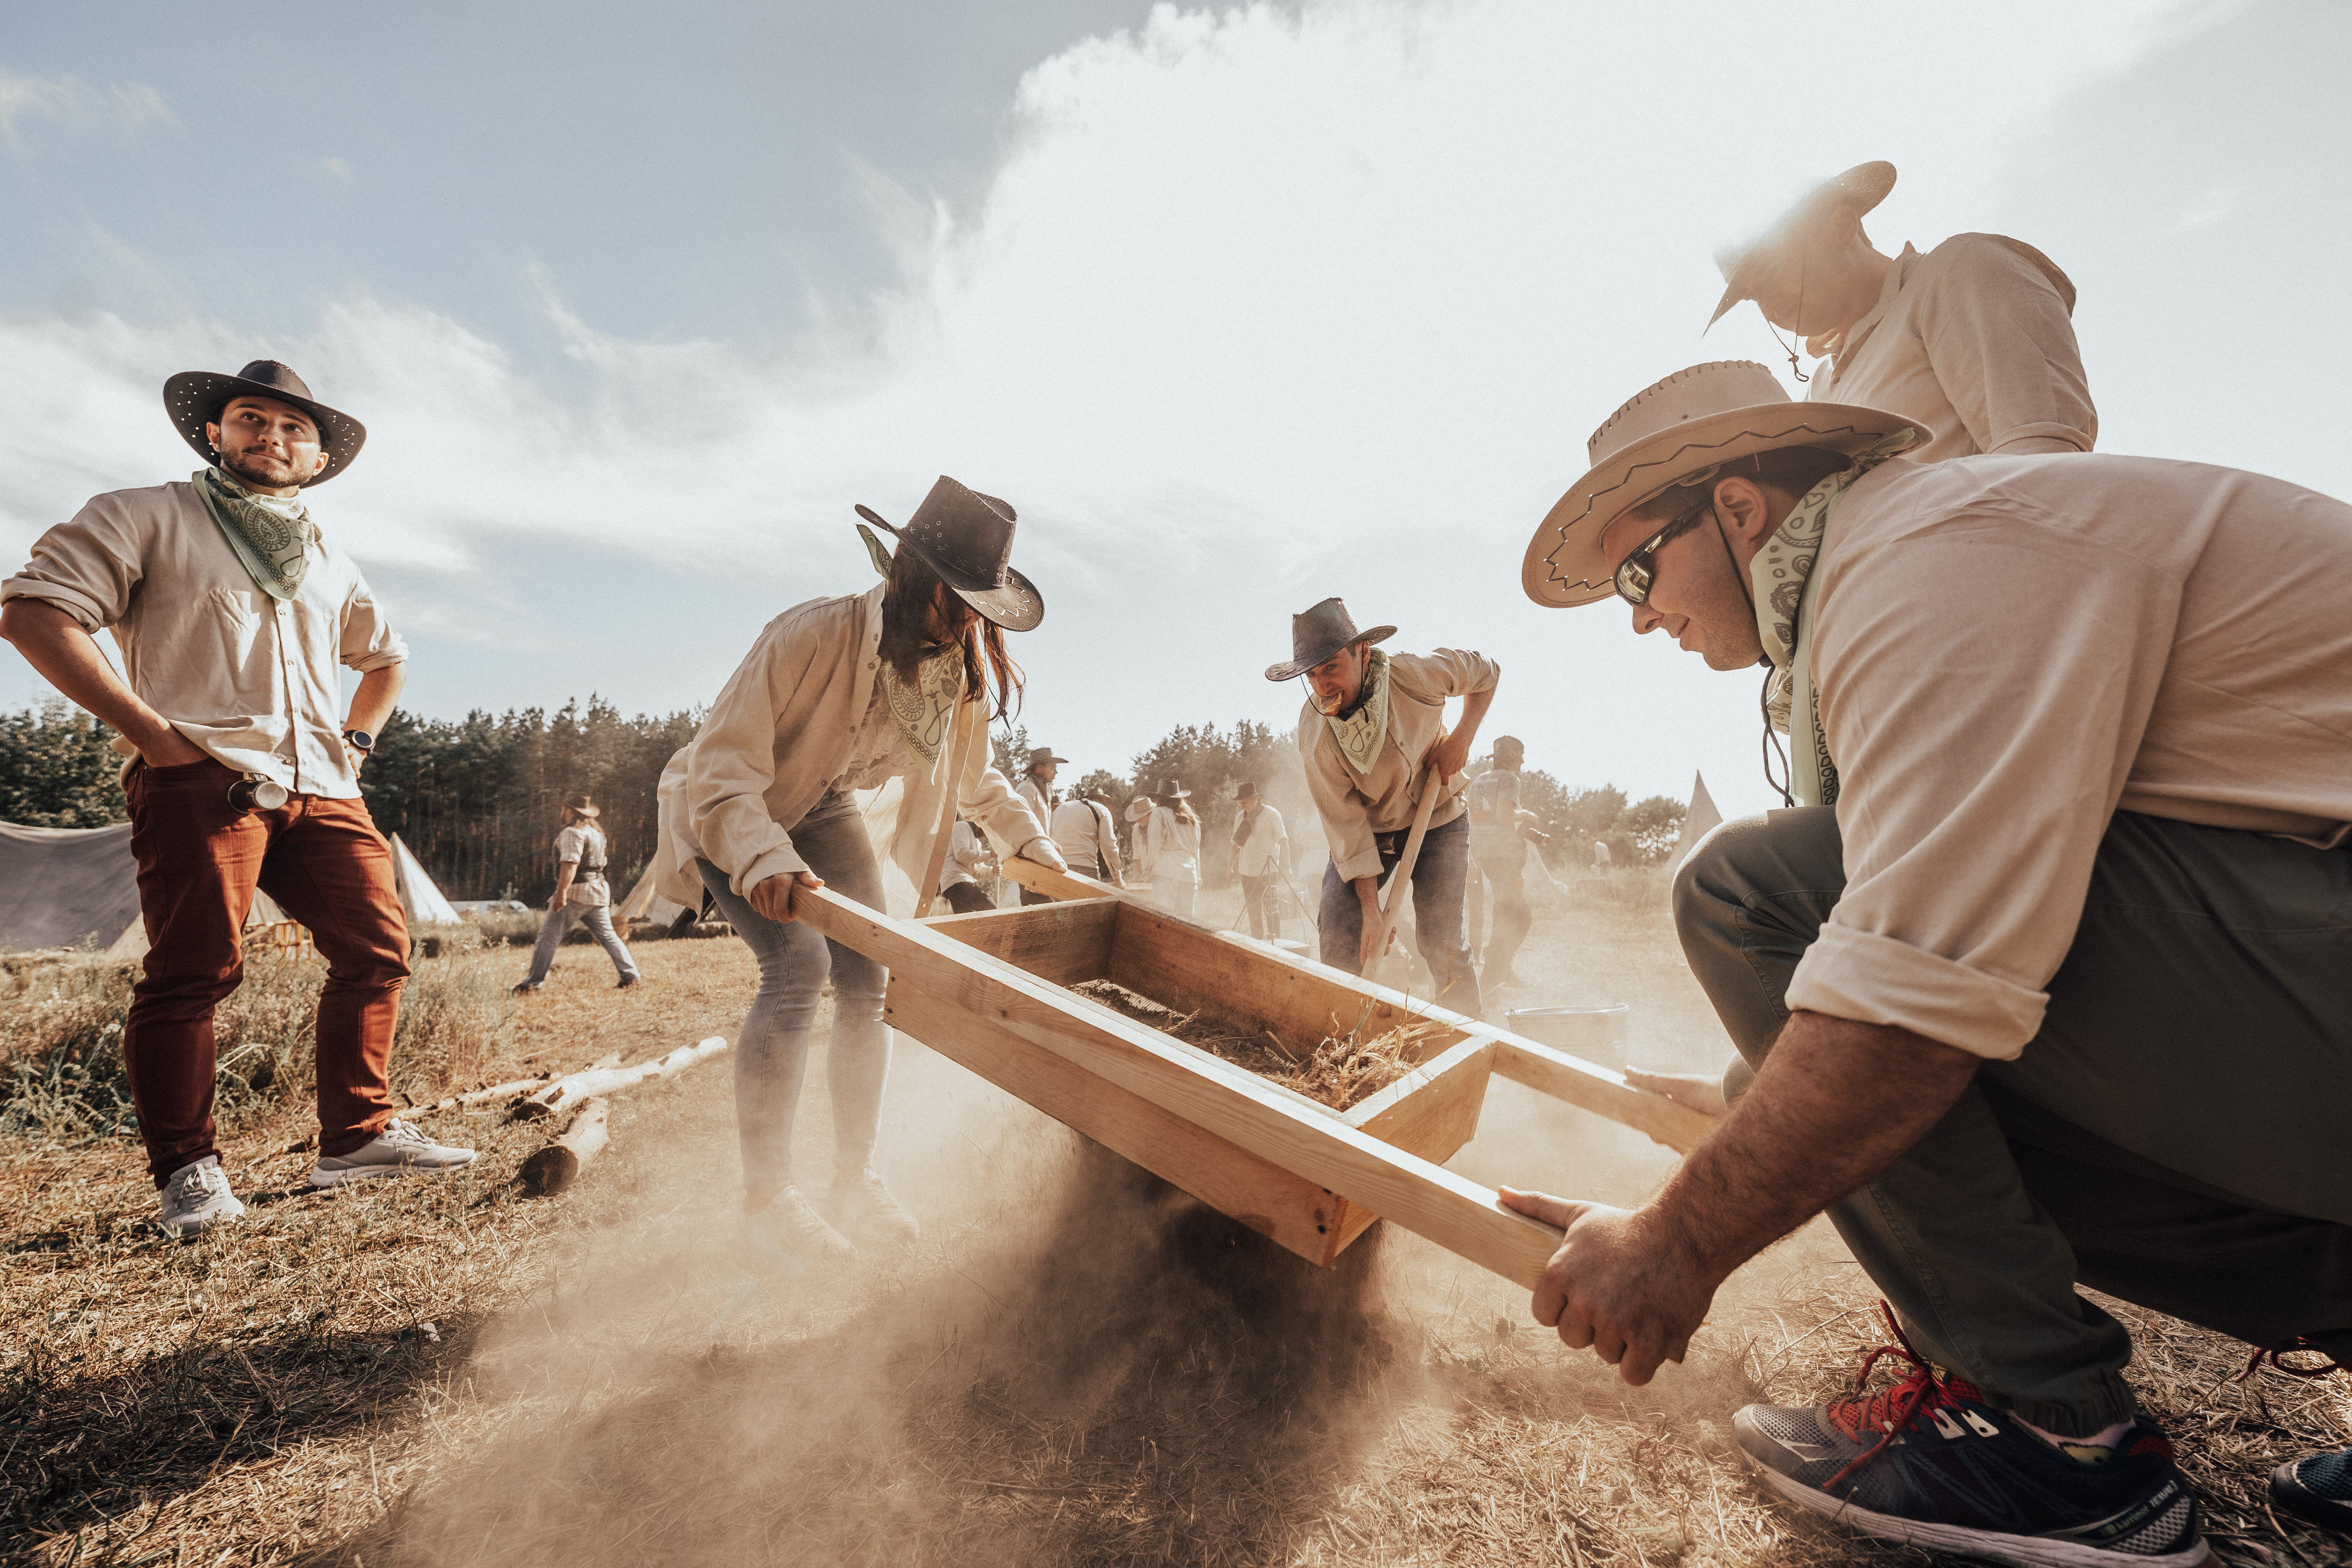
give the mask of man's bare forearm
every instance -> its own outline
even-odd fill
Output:
[[[20,598],[9,601],[0,612],[0,632],[61,695],[122,734],[144,753],[171,740],[186,744],[162,717],[124,684],[90,636],[68,612],[44,599]]]
[[[1697,1147],[1650,1206],[1669,1235],[1706,1273],[1718,1281],[1755,1254],[1880,1173],[1939,1121],[1971,1082],[1979,1058],[1905,1030],[1801,1011],[1791,1016],[1752,1084],[1717,1131]]]
[[[394,709],[405,678],[405,663],[402,662],[382,667],[363,674],[354,692],[345,727],[378,734]]]

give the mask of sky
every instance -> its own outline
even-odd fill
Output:
[[[1585,437],[1626,397],[1689,363],[1748,357],[1790,371],[1751,306],[1700,334],[1720,285],[1710,258],[1820,178],[1870,158],[1895,162],[1901,180],[1868,226],[1884,250],[1979,230],[2023,237],[2069,271],[2104,449],[2225,463],[2352,496],[2344,258],[2352,249],[2352,105],[2333,73],[2352,53],[2352,9],[2324,0],[1997,0],[1916,13],[1854,4],[1601,5],[1569,0],[1335,0],[1201,8],[1088,0],[755,5],[79,5],[0,3],[0,549],[13,563],[93,492],[186,478],[194,464],[159,407],[167,375],[278,357],[371,430],[361,461],[309,496],[320,524],[359,561],[413,647],[404,706],[437,717],[603,696],[632,712],[708,701],[769,618],[796,602],[870,585],[851,503],[902,520],[941,472],[1013,502],[1046,622],[1013,644],[1030,676],[1024,723],[1084,768],[1116,769],[1177,723],[1295,722],[1300,694],[1261,675],[1288,653],[1288,616],[1330,593],[1414,647],[1476,647],[1505,667],[1486,734],[1514,732],[1563,782],[1685,797],[1699,770],[1727,813],[1764,806],[1754,685],[1630,631],[1622,606],[1542,610],[1517,584],[1532,528],[1585,467]],[[39,678],[0,647],[0,706],[38,700]]]

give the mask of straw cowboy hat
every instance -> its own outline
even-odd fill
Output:
[[[1031,582],[1009,564],[1017,516],[1011,504],[972,490],[952,479],[942,475],[903,528],[895,527],[862,503],[854,508],[864,520],[889,532],[929,565],[942,582],[989,621],[1012,632],[1032,630],[1043,621],[1043,599]]]
[[[1356,642],[1378,643],[1394,635],[1398,627],[1387,624],[1360,633],[1340,598],[1330,597],[1293,616],[1293,658],[1289,662],[1267,667],[1265,679],[1277,683],[1297,677]]]
[[[227,403],[239,396],[266,397],[294,406],[310,416],[318,427],[320,447],[329,460],[317,475],[299,483],[303,488],[324,482],[348,468],[364,443],[367,432],[361,421],[315,400],[306,384],[288,366],[272,359],[251,362],[235,375],[200,372],[181,373],[166,380],[163,395],[168,416],[188,444],[208,466],[220,460],[205,434],[206,423],[215,423]]]
[[[1602,535],[1614,520],[1699,469],[1769,449],[1815,446],[1844,453],[1857,452],[1915,423],[1900,415],[1860,405],[1792,400],[1767,367],[1753,362],[1717,362],[1689,367],[1645,389],[1612,414],[1587,443],[1591,469],[1566,492],[1536,531],[1523,562],[1523,589],[1538,604],[1559,608],[1590,604],[1613,595],[1612,564],[1602,548]]]
[[[1028,766],[1032,769],[1044,764],[1067,764],[1071,759],[1055,754],[1050,747],[1040,746],[1032,748],[1028,760]]]
[[[1776,246],[1840,207],[1849,209],[1858,216],[1873,210],[1891,192],[1897,176],[1893,163],[1881,161],[1859,164],[1812,188],[1759,236],[1741,244],[1725,247],[1714,258],[1727,286],[1706,325],[1710,327],[1738,302],[1754,298],[1759,271]]]

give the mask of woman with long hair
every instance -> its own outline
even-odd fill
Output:
[[[999,850],[1063,868],[1055,846],[991,763],[987,726],[1019,700],[1024,676],[1005,649],[1004,632],[1032,629],[1043,619],[1042,598],[1010,562],[1015,519],[1013,508],[942,477],[902,531],[862,506],[858,513],[899,540],[893,555],[861,524],[859,531],[886,582],[864,594],[808,601],[772,621],[717,699],[694,740],[672,758],[660,784],[662,843],[656,871],[663,896],[691,905],[708,898],[754,951],[761,974],[735,1051],[736,1097],[748,1215],[765,1239],[805,1258],[846,1258],[858,1241],[910,1247],[919,1227],[872,1168],[891,1042],[883,1019],[885,968],[795,920],[795,893],[820,886],[878,910],[884,907],[881,869],[854,794],[898,778],[904,789],[887,854],[921,893],[949,798]],[[828,1070],[835,1147],[835,1173],[820,1211],[793,1183],[791,1133],[820,995],[829,977],[835,999]]]

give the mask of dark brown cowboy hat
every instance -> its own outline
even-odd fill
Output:
[[[235,375],[201,372],[180,373],[168,379],[163,391],[167,414],[189,445],[210,466],[220,459],[206,437],[205,426],[215,422],[228,402],[239,396],[267,397],[293,406],[307,414],[318,426],[320,445],[329,460],[316,476],[300,483],[305,487],[327,481],[350,467],[366,439],[366,429],[359,420],[317,401],[300,377],[284,363],[272,360],[252,361]]]
[[[1191,793],[1183,787],[1180,779],[1174,778],[1167,778],[1162,781],[1156,798],[1162,799],[1182,799],[1190,797]]]
[[[1397,627],[1390,624],[1360,632],[1341,600],[1332,596],[1293,616],[1293,658],[1289,662],[1268,667],[1265,673],[1267,680],[1278,682],[1294,679],[1329,658],[1355,642],[1378,643],[1395,634]]]
[[[1779,245],[1842,206],[1863,216],[1883,202],[1896,182],[1896,170],[1891,163],[1878,161],[1859,164],[1811,189],[1763,234],[1742,244],[1726,247],[1714,256],[1727,287],[1707,323],[1709,328],[1738,303],[1755,297],[1759,267]]]
[[[564,796],[562,804],[564,808],[587,818],[593,819],[601,817],[601,811],[586,794],[574,792]]]
[[[913,550],[950,589],[991,622],[1010,631],[1032,630],[1043,621],[1043,598],[1029,580],[1009,565],[1017,517],[1011,504],[972,490],[950,477],[941,476],[902,531],[861,503],[854,508],[862,518],[898,538],[903,546]]]

